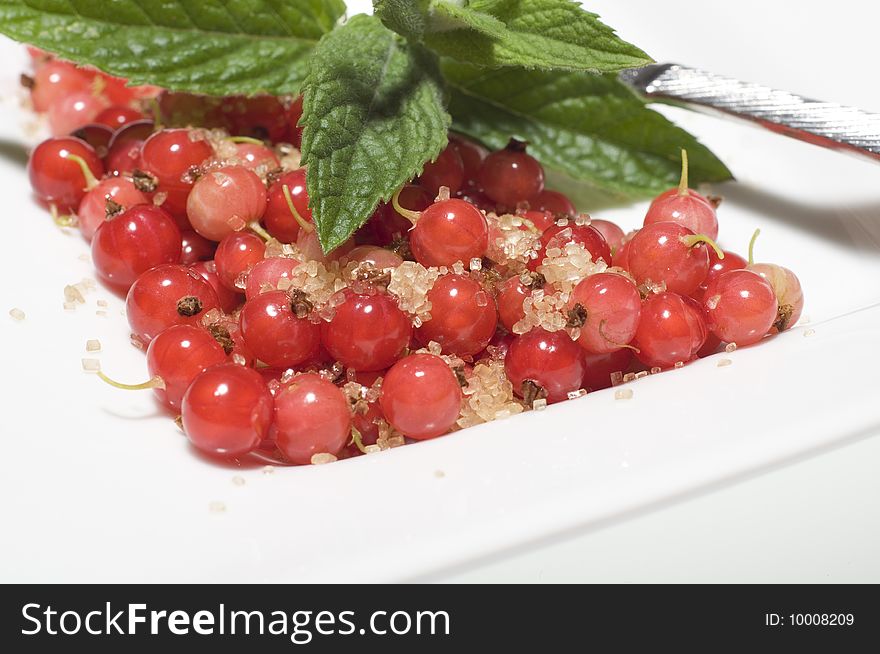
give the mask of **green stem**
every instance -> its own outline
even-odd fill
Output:
[[[258,221],[254,221],[248,224],[249,229],[258,235],[262,239],[267,242],[271,241],[273,238],[262,226]]]
[[[86,184],[83,190],[88,191],[97,186],[98,181],[86,162],[82,157],[65,151],[62,155],[63,158],[71,160],[80,166],[85,179]]]
[[[689,195],[689,168],[687,151],[682,148],[681,151],[681,171],[680,180],[678,188],[678,195],[683,196]]]
[[[399,202],[399,196],[403,189],[402,187],[392,197],[392,206],[399,214],[415,225],[420,217],[420,212],[413,211],[402,207]]]
[[[114,387],[125,390],[165,389],[166,388],[164,380],[158,375],[145,382],[138,384],[126,384],[115,381],[107,376],[99,370],[96,374],[101,379],[108,384]]]
[[[725,255],[723,251],[714,240],[707,236],[702,234],[698,234],[696,235],[684,236],[679,240],[690,248],[700,243],[705,243],[713,248],[719,259],[724,259]]]
[[[288,206],[288,207],[294,218],[303,230],[308,233],[313,231],[312,225],[301,216],[294,205],[289,188],[286,184],[282,186],[282,191]]]
[[[227,138],[228,141],[235,143],[244,143],[258,145],[265,145],[264,141],[252,137],[242,136],[232,136]]]
[[[754,257],[753,255],[754,251],[754,246],[758,237],[760,233],[760,229],[756,229],[751,238],[749,243],[748,250],[748,264],[753,266],[754,262]]]

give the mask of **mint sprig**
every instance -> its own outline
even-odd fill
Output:
[[[445,144],[451,119],[445,108],[443,83],[435,55],[389,30],[377,18],[359,15],[323,38],[314,53],[304,89],[302,158],[308,169],[307,186],[319,238],[326,252],[341,244],[372,214],[380,200],[389,200],[394,192],[420,172],[425,161],[435,158]]]
[[[377,18],[358,16],[341,25],[345,5],[339,0],[0,0],[0,33],[141,84],[155,84],[173,90],[215,95],[290,94],[304,92],[303,155],[311,204],[322,246],[327,252],[346,240],[394,191],[418,173],[444,147],[452,113],[453,127],[492,147],[502,147],[512,135],[524,138],[564,191],[583,199],[582,189],[601,189],[617,198],[644,197],[676,183],[680,148],[688,149],[694,181],[722,181],[731,173],[708,149],[645,104],[608,73],[649,63],[650,58],[572,0],[373,0]]]

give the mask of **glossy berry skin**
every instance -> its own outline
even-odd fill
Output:
[[[735,343],[739,346],[751,345],[761,340],[770,330],[777,318],[778,307],[776,297],[770,284],[762,277],[756,273],[748,270],[736,270],[720,274],[708,284],[704,297],[703,306],[708,327],[722,342]]]
[[[124,106],[111,106],[100,112],[95,118],[95,122],[116,129],[145,118],[143,113],[130,107]]]
[[[108,151],[109,145],[114,135],[114,131],[105,125],[92,123],[83,126],[73,131],[70,135],[83,140],[94,148],[99,157],[105,157]]]
[[[348,401],[338,387],[316,374],[303,374],[295,378],[275,396],[274,440],[278,448],[288,461],[295,464],[309,464],[313,455],[323,453],[338,455],[349,440],[351,428],[351,415]]]
[[[523,284],[519,276],[514,276],[499,284],[496,290],[496,298],[499,321],[506,330],[512,331],[515,324],[525,317],[523,306],[524,300],[531,295],[531,289]]]
[[[215,292],[208,282],[195,271],[180,264],[166,264],[151,269],[141,275],[130,288],[126,297],[126,313],[133,335],[144,343],[148,343],[165,329],[176,324],[200,325],[205,315],[213,309],[219,309],[219,301]]]
[[[274,151],[264,145],[244,142],[236,144],[237,156],[243,166],[251,170],[254,170],[261,167],[267,170],[272,170],[280,166],[280,162]]]
[[[522,398],[524,381],[531,381],[545,391],[548,403],[555,403],[567,399],[568,393],[580,389],[586,369],[583,350],[577,343],[573,342],[565,331],[550,332],[537,328],[514,338],[505,358],[505,370],[516,394]]]
[[[189,265],[201,261],[206,261],[212,259],[216,248],[216,244],[190,230],[181,232],[181,240],[182,250],[180,264]]]
[[[56,59],[44,63],[35,71],[33,88],[31,90],[31,99],[35,111],[39,113],[47,112],[54,105],[58,103],[65,97],[90,90],[94,75],[88,71],[78,68],[74,64]]]
[[[117,216],[102,223],[94,234],[91,250],[93,263],[99,277],[108,284],[126,291],[142,273],[158,265],[178,263],[181,256],[181,234],[174,221],[164,210],[151,204],[143,204],[134,206]]]
[[[48,204],[55,204],[60,212],[74,212],[87,191],[87,181],[80,165],[74,160],[66,157],[73,155],[82,158],[96,179],[103,177],[104,171],[103,164],[93,148],[83,141],[72,137],[49,138],[37,146],[32,153],[28,162],[28,174],[33,191],[38,198]]]
[[[235,232],[224,238],[219,244],[214,256],[217,273],[222,284],[232,291],[241,292],[246,288],[246,281],[243,276],[255,265],[263,260],[265,252],[265,242],[253,232]]]
[[[689,189],[684,193],[680,192],[678,188],[673,188],[656,197],[649,207],[644,221],[644,225],[660,222],[675,222],[687,228],[695,234],[703,234],[714,240],[718,237],[718,222],[715,208],[706,198],[695,191]]]
[[[186,208],[189,221],[195,231],[209,240],[219,241],[230,234],[245,229],[248,224],[261,218],[266,208],[266,189],[262,181],[254,172],[243,166],[227,166],[207,173],[196,181],[187,199]]]
[[[531,222],[536,229],[543,234],[548,228],[555,226],[556,219],[554,214],[548,211],[531,209],[524,212],[523,217]]]
[[[593,391],[601,390],[612,386],[611,375],[618,372],[625,373],[630,366],[633,358],[633,351],[627,348],[623,348],[607,354],[597,354],[585,353],[584,359],[586,368],[583,380],[583,388]]]
[[[613,253],[617,252],[623,244],[625,237],[624,231],[615,223],[601,219],[592,219],[589,225],[600,232]]]
[[[358,371],[375,371],[387,368],[400,358],[408,345],[412,334],[412,326],[409,317],[401,311],[395,298],[382,293],[358,294],[346,289],[342,293],[345,301],[337,306],[331,322],[322,324],[320,340],[331,356],[348,368]]]
[[[259,260],[248,272],[245,293],[248,300],[265,292],[266,286],[272,290],[277,290],[280,282],[284,279],[289,280],[301,263],[297,260],[285,257],[270,257]]]
[[[649,281],[656,283],[665,283],[668,291],[684,295],[690,295],[702,284],[708,274],[709,259],[705,243],[699,242],[691,246],[684,240],[695,235],[688,229],[674,222],[662,222],[646,225],[633,237],[628,246],[627,268],[639,284]]]
[[[419,177],[419,185],[423,187],[431,197],[437,197],[440,188],[444,186],[449,189],[450,194],[455,194],[463,187],[465,178],[464,165],[457,149],[451,143],[440,153],[435,161],[426,163],[422,173]]]
[[[198,273],[212,288],[215,292],[217,296],[221,310],[225,313],[230,314],[237,310],[244,301],[244,298],[240,292],[233,291],[222,284],[217,273],[215,264],[213,260],[206,261],[197,261],[189,265],[190,268]]]
[[[801,285],[798,278],[790,269],[774,264],[759,263],[748,265],[747,269],[758,274],[768,282],[776,295],[778,306],[778,314],[774,326],[774,331],[783,331],[795,325],[801,316],[804,304],[804,297]]]
[[[386,246],[407,235],[414,226],[410,221],[395,210],[391,203],[380,206],[368,224],[372,229],[376,244]],[[404,208],[412,211],[421,212],[425,210],[433,204],[434,198],[423,188],[413,185],[405,185],[399,195],[399,204]]]
[[[410,235],[410,246],[416,261],[425,266],[450,266],[461,260],[466,265],[474,258],[482,258],[488,247],[488,225],[485,217],[480,210],[465,201],[456,198],[436,202],[422,212]]]
[[[141,151],[144,142],[153,132],[153,122],[148,119],[131,123],[117,130],[114,134],[108,146],[108,152],[105,158],[105,164],[108,173],[117,175],[122,174],[131,174],[141,166]]]
[[[556,224],[548,228],[543,232],[536,258],[531,260],[527,267],[534,272],[546,257],[546,249],[551,248],[562,248],[569,243],[580,243],[590,254],[593,262],[597,262],[601,259],[607,263],[611,261],[611,251],[604,238],[596,229],[589,225],[577,225],[569,221],[568,224]]]
[[[701,303],[705,293],[706,286],[716,277],[725,272],[732,270],[745,269],[748,265],[747,260],[734,252],[724,251],[725,257],[721,260],[713,248],[707,248],[709,259],[709,269],[705,280],[695,292],[691,294],[694,299]]]
[[[320,344],[320,327],[306,317],[300,318],[295,315],[291,306],[291,297],[281,290],[263,294],[246,301],[240,316],[240,324],[245,343],[257,358],[271,366],[285,368],[297,366],[315,354]]]
[[[90,241],[98,228],[107,219],[107,203],[108,197],[125,209],[148,203],[148,199],[145,194],[138,190],[129,177],[109,177],[101,181],[84,195],[77,210],[77,224],[84,237]]]
[[[101,96],[96,95],[91,91],[84,91],[64,96],[49,108],[47,115],[51,133],[55,136],[59,136],[70,133],[79,128],[90,123],[96,122],[96,118],[107,105],[107,101]]]
[[[214,154],[212,146],[205,140],[191,136],[191,129],[165,129],[154,133],[145,140],[140,150],[140,168],[154,176],[158,182],[157,191],[167,194],[163,205],[173,216],[185,216],[188,196],[193,184],[191,180],[191,169],[197,169]]]
[[[459,414],[462,396],[460,386],[453,372],[441,358],[430,354],[412,354],[398,361],[386,374],[381,388],[380,405],[387,421],[398,431],[408,437],[419,440],[434,438],[445,434],[454,426]]]
[[[495,334],[497,323],[497,312],[494,299],[479,283],[464,275],[448,274],[439,278],[427,294],[427,298],[432,304],[431,319],[423,323],[416,331],[417,338],[424,344],[434,341],[440,345],[444,354],[454,354],[462,357],[476,354],[484,349]]]
[[[631,341],[635,335],[639,323],[641,304],[641,297],[637,288],[627,277],[613,273],[599,273],[590,276],[580,282],[571,293],[569,308],[582,307],[586,322],[580,327],[580,334],[577,342],[586,351],[595,354],[606,354],[617,350]]]
[[[283,243],[295,243],[300,235],[301,227],[290,210],[283,192],[283,187],[287,186],[292,202],[300,217],[308,223],[313,224],[312,212],[309,208],[309,199],[306,187],[306,169],[298,169],[284,174],[269,187],[267,195],[267,202],[263,217],[263,223],[270,234]]]
[[[638,349],[636,356],[642,363],[649,367],[669,368],[680,362],[686,363],[693,359],[706,341],[708,330],[700,306],[691,298],[670,292],[651,294],[643,303],[639,325],[632,345]]]
[[[195,378],[207,368],[224,363],[228,357],[218,342],[204,329],[189,325],[174,325],[163,331],[151,341],[146,353],[148,371],[151,377],[158,376],[162,378],[165,387],[152,389],[160,402],[170,409],[179,410],[186,390]]]
[[[184,396],[182,404],[182,421],[184,430],[189,440],[198,449],[213,456],[234,457],[243,455],[255,449],[268,436],[274,415],[274,400],[260,374],[249,368],[230,363],[226,363],[208,369],[198,375],[192,383]]]
[[[454,134],[450,136],[450,144],[456,150],[463,164],[464,180],[464,186],[472,186],[476,184],[479,173],[483,160],[488,156],[489,152],[486,148],[460,135]]]
[[[383,270],[397,268],[404,260],[396,253],[389,249],[370,245],[363,245],[353,248],[346,256],[347,260],[352,262],[367,263],[379,270]]]
[[[531,210],[545,211],[558,217],[567,216],[573,217],[577,215],[576,207],[566,195],[556,191],[545,189],[529,200],[529,205]]]
[[[512,140],[507,148],[488,155],[482,164],[478,180],[483,192],[493,201],[508,208],[514,208],[519,202],[527,202],[544,190],[544,170],[538,161],[525,152],[524,146]]]

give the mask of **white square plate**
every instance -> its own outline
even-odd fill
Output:
[[[76,233],[63,234],[31,200],[24,166],[28,115],[20,110],[17,77],[26,62],[21,48],[3,40],[0,55],[7,63],[0,74],[0,179],[6,224],[0,290],[3,473],[0,477],[0,578],[4,581],[214,581],[397,580],[425,574],[517,546],[542,543],[553,535],[696,490],[827,444],[876,432],[880,424],[877,338],[880,334],[880,167],[801,144],[750,127],[668,108],[662,110],[698,135],[728,163],[740,181],[722,187],[721,240],[725,248],[744,251],[753,228],[762,227],[757,257],[795,269],[806,291],[808,323],[755,347],[720,355],[633,384],[634,398],[623,402],[608,391],[433,441],[327,466],[274,470],[224,468],[201,460],[148,394],[116,392],[80,370],[86,339],[100,339],[102,367],[116,378],[135,381],[146,374],[142,355],[129,345],[121,299],[100,288],[75,313],[62,310],[63,286],[92,275],[87,246]],[[879,10],[854,0],[839,1],[831,17],[824,2],[800,2],[794,15],[785,3],[738,2],[735,7],[712,3],[699,8],[683,1],[614,3],[604,0],[587,5],[654,56],[880,112],[876,88],[855,70],[876,59],[872,32]],[[632,228],[641,222],[644,204],[596,213]],[[14,306],[26,311],[26,321],[14,322],[5,313]],[[106,318],[96,315],[98,298],[109,302]],[[208,510],[213,502],[223,502],[225,513]]]

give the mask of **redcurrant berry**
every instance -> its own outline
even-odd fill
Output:
[[[296,243],[301,230],[313,231],[313,219],[309,204],[309,199],[306,187],[306,169],[298,169],[293,171],[286,172],[269,187],[263,221],[267,231],[275,238],[284,243]]]
[[[571,200],[564,194],[556,191],[545,189],[529,200],[529,205],[532,210],[544,211],[556,216],[567,216],[574,217],[577,215],[577,211]]]
[[[778,304],[772,287],[766,280],[756,273],[749,270],[733,270],[717,276],[707,285],[703,302],[703,307],[709,329],[722,341],[743,346],[753,344],[761,340],[770,330],[777,318]]]
[[[279,283],[283,280],[290,280],[300,263],[298,260],[285,257],[269,257],[257,261],[247,274],[247,279],[245,292],[247,299],[251,299],[265,292],[279,290]]]
[[[497,312],[494,299],[479,283],[464,275],[448,274],[439,278],[427,294],[427,298],[431,304],[431,319],[423,323],[415,332],[423,345],[433,341],[440,345],[444,353],[463,357],[476,354],[484,349],[495,334],[497,323]]]
[[[475,258],[482,258],[488,247],[488,225],[485,217],[479,209],[464,201],[457,199],[437,201],[420,214],[410,235],[410,246],[416,261],[425,266],[450,266],[460,260],[466,264]]]
[[[796,324],[802,313],[804,302],[804,297],[801,285],[797,277],[790,269],[774,264],[759,263],[748,265],[747,269],[759,275],[769,283],[773,290],[778,302],[778,314],[773,326],[776,331],[783,331]]]
[[[478,181],[486,195],[495,202],[508,208],[514,208],[518,203],[528,201],[538,195],[544,188],[544,171],[540,163],[533,157],[526,153],[526,144],[512,139],[506,148],[488,155],[481,166]]]
[[[309,464],[315,454],[327,453],[336,456],[341,452],[350,437],[351,425],[351,415],[348,401],[338,387],[316,374],[304,374],[296,377],[275,396],[275,443],[286,459],[295,464]]]
[[[179,410],[186,390],[198,374],[212,366],[225,363],[227,356],[223,348],[211,334],[201,328],[190,325],[174,325],[163,331],[151,341],[147,350],[147,363],[149,374],[154,378],[158,376],[162,379],[162,386],[154,388],[154,392],[159,400],[169,408]]]
[[[222,284],[232,291],[243,292],[246,287],[246,275],[253,266],[264,259],[265,249],[265,242],[253,232],[234,232],[223,239],[218,246],[214,256],[217,273]]]
[[[176,217],[186,217],[187,199],[201,165],[215,153],[208,141],[203,138],[200,132],[187,129],[165,129],[154,133],[145,140],[141,148],[140,157],[140,168],[155,178],[157,191],[165,194],[163,207]]]
[[[210,240],[219,241],[230,234],[243,230],[251,223],[261,218],[266,208],[266,189],[261,179],[252,171],[242,166],[228,166],[210,172],[199,178],[190,191],[186,205],[189,221],[195,231]]]
[[[145,119],[144,114],[136,109],[124,106],[111,106],[98,113],[95,119],[96,123],[105,125],[115,130],[131,123]]]
[[[59,137],[45,140],[35,148],[30,157],[28,164],[28,172],[32,188],[37,197],[48,204],[55,204],[60,212],[75,211],[87,191],[95,186],[104,173],[103,165],[92,147],[79,139],[71,137]]]
[[[643,226],[628,244],[627,268],[639,284],[647,282],[665,283],[667,291],[689,296],[702,284],[708,274],[709,264],[706,242],[717,248],[711,239],[702,235],[696,235],[687,228],[675,222],[660,222]],[[723,253],[718,255],[723,259]]]
[[[714,241],[718,237],[718,223],[715,208],[707,199],[695,191],[688,188],[688,164],[686,151],[682,150],[682,170],[680,182],[678,187],[667,191],[658,196],[651,204],[644,220],[644,225],[662,222],[675,222],[687,228],[695,234],[704,234]]]
[[[507,375],[513,386],[514,392],[528,402],[544,397],[549,404],[567,399],[569,393],[581,388],[585,372],[584,354],[582,348],[572,341],[565,331],[550,332],[537,328],[515,337],[505,358],[505,367]]]
[[[640,317],[641,297],[637,288],[627,277],[613,273],[597,273],[589,276],[580,282],[572,292],[569,302],[569,314],[572,326],[579,328],[578,344],[588,352],[595,354],[606,354],[620,349],[632,340],[636,332]]]
[[[632,345],[637,348],[636,357],[645,365],[651,367],[669,368],[678,363],[686,363],[693,359],[706,341],[708,330],[700,306],[691,298],[670,292],[651,294],[643,303],[639,325]]]
[[[212,259],[207,261],[196,261],[195,263],[189,264],[191,269],[197,272],[212,288],[215,292],[219,301],[219,305],[223,312],[230,314],[239,308],[244,300],[240,292],[233,291],[228,288],[221,282],[217,271],[215,262]]]
[[[633,356],[632,349],[623,348],[607,354],[597,354],[585,353],[584,357],[586,370],[583,381],[583,387],[591,391],[598,391],[612,386],[612,375],[625,372],[630,367]]]
[[[459,415],[462,395],[459,383],[454,373],[441,358],[430,354],[412,354],[398,361],[385,375],[381,389],[380,406],[387,421],[398,431],[408,437],[420,440],[432,438],[445,434],[454,426]]]
[[[437,197],[440,187],[447,187],[451,195],[457,193],[463,186],[465,177],[464,166],[457,149],[451,143],[440,153],[435,161],[426,163],[422,173],[419,177],[419,185],[423,187],[431,197]]]
[[[140,191],[136,187],[130,178],[122,176],[113,176],[101,181],[84,195],[77,210],[77,224],[84,237],[90,241],[98,228],[109,216],[134,206],[148,203],[148,198]]]
[[[297,366],[315,354],[320,342],[320,327],[308,319],[312,306],[308,301],[297,294],[292,296],[282,291],[273,291],[256,296],[246,301],[240,316],[240,323],[245,342],[256,357],[270,366],[287,368]]]

